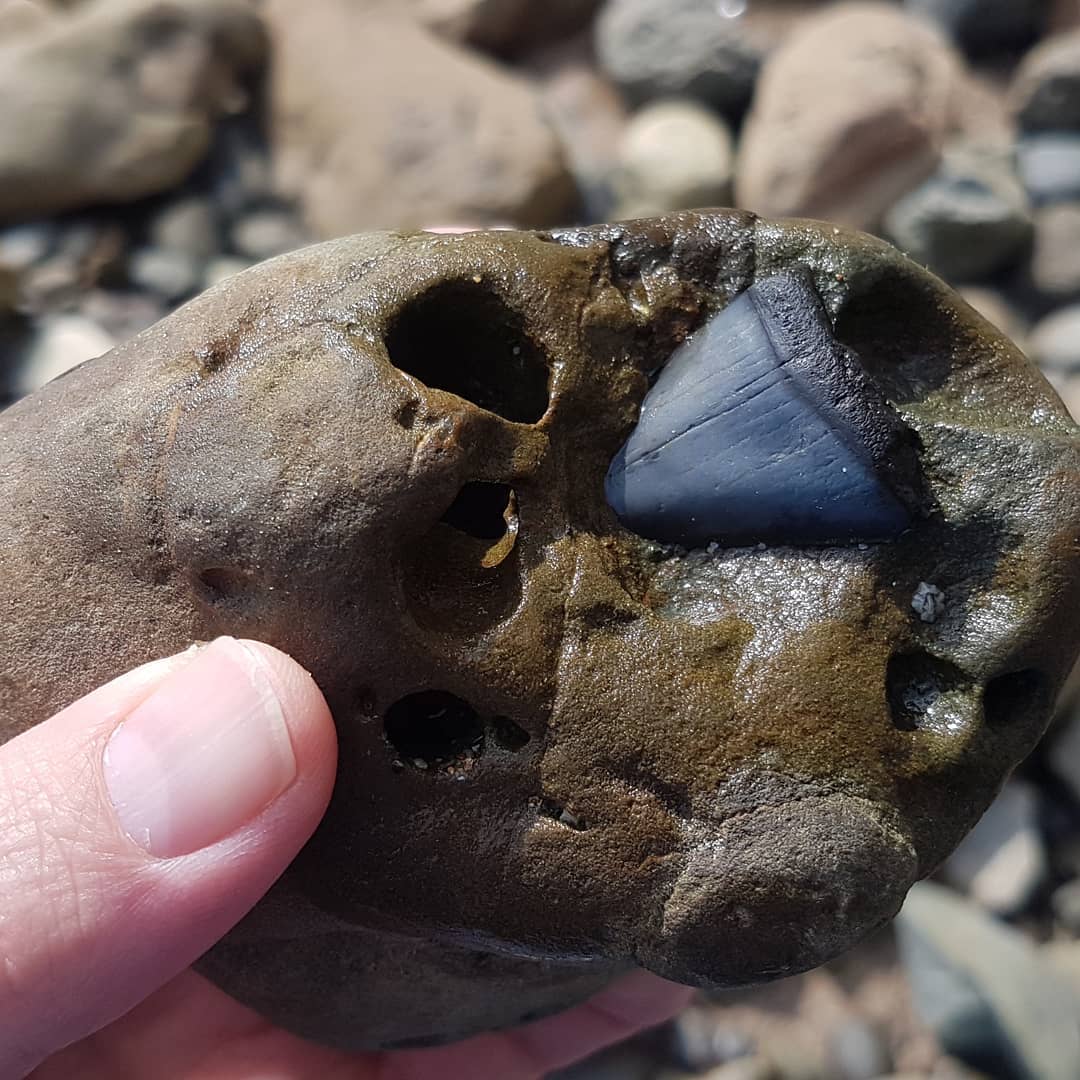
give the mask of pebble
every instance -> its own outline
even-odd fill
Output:
[[[1021,128],[1028,131],[1075,130],[1080,127],[1080,30],[1049,38],[1030,52],[1016,72],[1010,94],[1014,112]]]
[[[202,288],[209,288],[246,269],[253,265],[249,260],[236,256],[225,256],[214,257],[206,265],[202,282]]]
[[[46,316],[40,319],[21,356],[16,359],[12,387],[17,397],[34,391],[79,364],[109,351],[116,342],[99,326],[80,314],[69,313]]]
[[[1080,878],[1075,878],[1061,885],[1055,889],[1050,898],[1051,908],[1057,923],[1071,934],[1080,936]]]
[[[1027,329],[1020,315],[1002,295],[995,290],[981,286],[963,286],[958,290],[963,299],[994,326],[1014,342],[1021,343],[1025,338]]]
[[[154,247],[145,247],[135,251],[131,256],[128,265],[128,275],[132,283],[169,301],[176,301],[191,295],[198,289],[201,279],[199,261],[189,254],[173,249]]]
[[[191,196],[171,202],[155,215],[150,225],[149,234],[151,246],[177,251],[199,260],[206,260],[218,252],[222,244],[217,213],[213,204],[209,199],[198,196]]]
[[[857,1018],[848,1021],[829,1033],[828,1040],[829,1075],[837,1080],[873,1080],[889,1072],[893,1066],[892,1058],[878,1030],[866,1021]]]
[[[955,96],[961,77],[958,57],[930,26],[887,5],[864,3],[825,8],[805,18],[787,40],[768,57],[756,88],[753,106],[743,127],[736,170],[736,204],[768,216],[805,216],[831,220],[858,228],[874,229],[894,202],[936,172],[947,130],[957,122]]]
[[[270,258],[299,248],[310,242],[310,237],[294,213],[283,209],[267,209],[250,211],[237,220],[230,231],[231,244],[238,254],[255,262]]]
[[[1074,707],[1057,729],[1052,733],[1046,753],[1047,760],[1052,770],[1068,787],[1075,800],[1080,801],[1080,709]],[[1077,336],[1073,338],[1072,372],[1080,372],[1080,305],[1065,310],[1072,313]],[[1060,337],[1066,337],[1067,332],[1063,329]]]
[[[45,259],[52,251],[57,235],[57,226],[52,221],[37,221],[19,224],[0,230],[0,263],[5,267],[18,272],[24,271]]]
[[[125,341],[151,326],[167,314],[167,306],[160,298],[142,291],[109,289],[94,289],[85,294],[79,304],[79,311],[93,322],[100,326],[117,342]]]
[[[1080,200],[1080,134],[1059,132],[1024,136],[1017,144],[1017,156],[1019,175],[1033,201],[1038,205]]]
[[[951,280],[973,280],[983,278],[1018,261],[1029,245],[1033,231],[1033,222],[1028,198],[1009,161],[996,152],[973,147],[961,146],[948,149],[937,172],[900,200],[887,213],[884,226],[894,242],[912,258]]]
[[[1080,201],[1059,204],[1043,208],[1035,214],[1034,244],[1030,264],[1031,283],[1042,297],[1057,301],[1080,297]]]
[[[733,167],[732,137],[724,122],[713,112],[689,100],[668,100],[647,106],[635,115],[624,133],[614,183],[617,200],[614,216],[618,218],[643,217],[680,209],[724,205],[730,199]]]
[[[640,103],[671,96],[690,96],[734,119],[742,115],[750,101],[761,60],[760,51],[746,33],[740,19],[747,6],[744,0],[667,0],[661,5],[652,0],[608,0],[595,23],[595,40],[598,62],[631,101]]]
[[[754,1050],[753,1042],[742,1032],[724,1026],[722,1020],[718,1021],[716,1011],[705,1007],[690,1007],[674,1019],[671,1026],[671,1058],[679,1066],[698,1071],[703,1070],[751,1055]]]
[[[703,1074],[699,1074],[699,1080],[786,1080],[773,1061],[763,1054],[739,1059],[714,1068]]]
[[[1073,304],[1059,309],[1036,323],[1029,336],[1029,354],[1034,361],[1047,370],[1067,374],[1080,374],[1080,304]],[[1080,792],[1080,727],[1068,745],[1077,755],[1076,765],[1077,781],[1076,791]]]
[[[917,1009],[934,1032],[945,1051],[978,1068],[985,1062],[998,1061],[1004,1074],[1036,1080],[1075,1080],[1080,1074],[1080,1028],[1077,1024],[1079,1003],[1068,983],[1047,965],[1026,937],[944,887],[923,881],[912,889],[895,923],[902,957],[908,972]]]
[[[967,894],[984,908],[998,915],[1012,915],[1022,910],[1047,877],[1048,858],[1038,824],[1039,810],[1038,790],[1025,781],[1015,778],[1008,783],[977,825],[945,863],[944,872],[947,881]]]
[[[1044,0],[905,0],[908,10],[933,20],[970,54],[978,56],[997,51],[1015,51],[1032,40],[1041,29],[1044,16]]]

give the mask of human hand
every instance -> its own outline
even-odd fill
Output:
[[[440,1049],[353,1056],[314,1046],[271,1025],[187,968],[254,905],[301,848],[326,810],[336,770],[336,740],[329,711],[313,681],[294,661],[266,645],[229,639],[142,667],[101,688],[0,748],[0,1080],[33,1074],[36,1080],[152,1077],[158,1080],[322,1079],[535,1078],[668,1017],[684,1004],[690,991],[638,972],[577,1009],[505,1033],[485,1035]]]

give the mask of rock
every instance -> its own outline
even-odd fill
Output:
[[[864,2],[830,7],[806,19],[786,43],[767,59],[743,133],[737,166],[736,195],[738,205],[769,215],[818,217],[862,227],[873,226],[897,199],[934,173],[957,106],[960,69],[956,55],[927,25],[887,7]]]
[[[1080,710],[1073,709],[1070,716],[1067,712],[1063,723],[1056,725],[1047,753],[1049,764],[1058,777],[1067,785],[1074,798],[1080,802]],[[1054,371],[1068,371],[1074,385],[1080,373],[1080,305],[1062,310],[1050,319],[1060,317],[1059,327],[1054,334],[1054,341],[1058,348],[1057,355],[1050,355],[1046,360],[1036,348],[1036,359]]]
[[[1020,126],[1026,131],[1073,130],[1080,128],[1080,30],[1049,38],[1027,55],[1015,75],[1011,92],[1012,105]]]
[[[860,1019],[853,1019],[844,1023],[829,1034],[828,1047],[830,1070],[829,1075],[837,1080],[875,1080],[892,1069],[893,1064],[891,1055],[881,1035],[874,1026]]]
[[[1058,924],[1074,936],[1080,935],[1080,878],[1074,878],[1055,889],[1051,897],[1051,907]]]
[[[989,288],[978,286],[963,286],[958,291],[961,297],[1008,338],[1023,348],[1026,342],[1027,328],[1019,314],[1001,293]]]
[[[80,313],[101,328],[115,341],[124,341],[140,333],[159,320],[167,313],[167,307],[160,298],[141,291],[124,291],[111,288],[107,290],[95,289],[84,294],[79,305]]]
[[[938,24],[966,51],[976,56],[999,51],[1013,52],[1034,40],[1042,30],[1045,17],[1045,0],[905,0],[907,10],[926,17]]]
[[[46,221],[24,223],[0,230],[0,265],[16,272],[21,272],[42,261],[50,254],[56,241],[57,229],[54,223]]]
[[[674,210],[724,205],[730,200],[733,162],[732,140],[729,130],[715,114],[688,100],[670,100],[647,106],[636,114],[626,131],[620,148],[619,166],[613,183],[617,197],[615,216],[619,218],[643,217]]]
[[[1059,383],[1054,384],[1073,420],[1080,424],[1080,376],[1074,376]]]
[[[741,1058],[716,1067],[703,1074],[695,1074],[699,1080],[787,1080],[774,1064],[766,1055],[753,1055],[755,1056]]]
[[[515,55],[532,50],[549,41],[566,37],[585,27],[600,6],[601,0],[545,0],[544,4],[532,0],[414,0],[420,17],[426,24],[446,35],[501,55]]]
[[[1041,296],[1056,302],[1080,297],[1080,202],[1070,202],[1042,208],[1035,215],[1034,243],[1030,265],[1031,283]]]
[[[753,1043],[744,1034],[726,1025],[715,1009],[704,1007],[690,1007],[678,1015],[671,1023],[671,1045],[670,1054],[675,1063],[694,1072],[699,1072],[751,1055],[754,1050]]]
[[[366,14],[344,0],[326,0],[297,21],[291,0],[275,0],[266,7],[275,29],[275,60],[272,76],[273,113],[282,192],[300,203],[309,224],[321,235],[343,235],[368,226],[409,228],[456,221],[487,223],[507,220],[527,226],[548,226],[572,215],[577,194],[557,139],[542,115],[536,90],[522,79],[440,41],[404,19]]]
[[[1022,780],[1013,779],[1006,786],[976,827],[965,839],[945,864],[944,873],[950,884],[965,892],[983,907],[996,914],[1011,915],[1021,911],[1044,881],[1048,870],[1047,854],[1039,829],[1038,790]]]
[[[1059,309],[1038,322],[1031,332],[1029,340],[1030,355],[1040,366],[1050,371],[1068,374],[1080,374],[1080,303]],[[1070,737],[1065,754],[1073,753],[1077,755],[1077,784],[1074,790],[1080,795],[1080,726],[1074,738]]]
[[[1047,133],[1022,137],[1017,144],[1017,155],[1019,175],[1033,201],[1039,206],[1059,202],[1080,201],[1080,134],[1064,133]]]
[[[241,80],[260,64],[265,46],[260,23],[252,9],[240,0],[181,0],[167,4],[154,0],[127,0],[117,3],[88,4],[0,47],[0,95],[7,119],[0,131],[0,220],[48,214],[93,203],[125,202],[172,187],[184,178],[206,152],[217,115],[244,105]]]
[[[949,147],[937,172],[897,202],[885,215],[885,230],[903,251],[951,281],[980,279],[1016,262],[1029,246],[1034,229],[1028,198],[1012,167],[1012,162],[995,153],[968,146]]]
[[[150,224],[149,239],[152,246],[179,252],[197,260],[204,261],[219,252],[223,246],[218,215],[215,205],[208,198],[193,195],[181,198],[166,205],[155,215]]]
[[[253,262],[273,257],[298,248],[310,242],[311,238],[293,213],[283,209],[265,208],[247,213],[234,224],[230,232],[231,245],[239,255]]]
[[[0,738],[10,739],[121,670],[219,634],[259,634],[311,670],[340,727],[340,785],[320,827],[265,900],[199,962],[200,970],[279,1025],[345,1049],[453,1039],[573,1005],[636,962],[669,977],[717,990],[802,971],[836,956],[891,918],[915,878],[946,858],[1045,728],[1056,688],[1080,647],[1080,561],[1066,539],[1080,532],[1080,491],[1062,479],[1080,468],[1080,437],[1037,371],[944,285],[883,242],[831,226],[719,211],[540,233],[365,233],[270,259],[194,299],[139,336],[0,413],[0,596]],[[758,283],[797,276],[830,316],[814,325],[848,366],[833,407],[856,417],[868,379],[896,403],[936,506],[893,543],[810,550],[785,542],[690,552],[660,548],[619,525],[600,493],[614,454],[634,428],[650,379],[691,333]],[[908,601],[920,580],[938,584],[949,603],[937,624],[920,624]],[[777,293],[773,323],[796,332],[802,320]]]
[[[761,51],[745,32],[739,19],[717,0],[668,0],[661,6],[650,0],[607,0],[596,22],[595,39],[599,64],[633,102],[639,103],[672,96],[684,96],[696,99],[733,119],[740,117],[749,103],[761,62]],[[745,10],[745,5],[733,5],[730,11]]]
[[[902,951],[910,976],[917,1007],[934,1030],[944,1049],[978,1068],[994,1063],[1008,1074],[1033,1080],[1074,1080],[1080,1073],[1080,1032],[1076,1020],[1079,1002],[1069,985],[1045,963],[1026,937],[940,886],[922,882],[912,890],[896,921]]]
[[[613,206],[612,177],[617,164],[618,149],[628,118],[626,106],[613,84],[599,72],[593,60],[588,41],[579,41],[548,50],[533,58],[528,70],[538,83],[544,107],[562,143],[569,166],[582,197],[584,215],[587,220],[605,220],[611,217]]]
[[[208,288],[218,284],[222,281],[249,268],[252,264],[249,260],[234,256],[219,256],[209,261],[206,266],[203,277],[202,288]]]
[[[196,291],[201,280],[201,269],[199,261],[187,253],[178,250],[153,247],[143,247],[132,254],[128,266],[128,275],[132,283],[169,301],[173,302],[191,295]]]
[[[16,361],[14,373],[14,391],[17,396],[29,394],[83,362],[109,351],[115,343],[101,327],[82,316],[76,314],[48,315],[39,321],[25,351]]]

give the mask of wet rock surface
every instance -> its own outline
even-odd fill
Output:
[[[1080,572],[1069,538],[1080,525],[1079,450],[1074,423],[1018,352],[939,283],[879,241],[824,225],[768,223],[734,211],[543,233],[373,233],[300,250],[226,281],[132,341],[17,404],[0,417],[5,592],[15,615],[0,625],[0,712],[8,736],[134,663],[222,633],[259,637],[288,651],[313,671],[339,723],[342,772],[322,828],[271,896],[202,965],[224,987],[295,1031],[336,1044],[373,1045],[451,1038],[574,1002],[632,963],[711,988],[788,975],[827,960],[891,918],[912,882],[938,864],[985,809],[1005,775],[1038,739],[1076,647]],[[604,497],[604,475],[633,427],[653,374],[759,288],[779,304],[815,301],[824,350],[841,341],[858,360],[828,394],[886,401],[915,451],[923,500],[902,535],[882,544],[829,537],[809,548],[763,528],[673,548],[621,525]],[[847,402],[825,416],[874,442]],[[927,621],[912,598],[931,585],[941,600]],[[77,607],[97,616],[74,638],[66,614]],[[32,576],[16,569],[45,549],[54,556]],[[83,481],[76,492],[66,478],[76,457]],[[86,426],[106,432],[88,451]],[[706,365],[734,361],[729,345]],[[769,330],[781,356],[791,343]]]
[[[11,0],[0,8],[1,83],[17,50],[28,81],[9,97],[7,132],[24,131],[29,100],[51,102],[82,133],[97,131],[84,117],[116,121],[111,137],[56,145],[36,121],[12,158],[0,158],[0,189],[41,211],[0,211],[0,408],[53,374],[142,332],[191,296],[248,268],[259,256],[319,239],[318,223],[302,204],[308,181],[317,189],[321,159],[289,189],[273,106],[278,39],[291,37],[300,64],[315,70],[343,51],[341,86],[359,57],[401,39],[380,36],[384,14],[411,19],[426,45],[434,38],[461,65],[496,73],[482,85],[524,88],[513,100],[541,114],[539,126],[506,104],[522,130],[542,130],[581,195],[575,207],[545,203],[544,218],[531,216],[536,203],[493,171],[486,121],[455,133],[463,165],[439,172],[437,198],[421,183],[389,198],[402,161],[387,163],[386,128],[344,117],[340,96],[316,89],[309,103],[318,131],[348,131],[349,152],[383,178],[374,223],[383,226],[506,224],[556,226],[678,207],[664,173],[662,203],[618,206],[627,124],[647,115],[668,83],[619,87],[597,54],[601,26],[595,19],[571,37],[592,0],[526,4],[519,0],[361,0],[354,23],[286,4],[270,19],[264,5],[244,5],[241,22],[267,45],[249,64],[231,36],[238,6],[229,0],[156,4],[101,0],[75,5]],[[793,112],[826,112],[829,85],[851,111],[838,151],[818,156],[825,176],[785,204],[785,213],[822,214],[819,192],[838,192],[836,214],[869,204],[881,234],[896,202],[922,186],[912,167],[934,147],[933,178],[958,145],[996,152],[1002,170],[1026,181],[1035,210],[1035,241],[952,279],[970,304],[1038,361],[1073,415],[1080,417],[1080,378],[1069,308],[1076,302],[1077,125],[1072,113],[1072,38],[1046,36],[1033,52],[1031,33],[1075,31],[1080,23],[1075,0],[1027,3],[987,0],[916,0],[870,6],[938,34],[911,64],[934,86],[944,40],[958,89],[946,123],[934,104],[926,136],[897,149],[897,164],[880,164],[895,194],[876,195],[874,155],[851,154],[882,121],[876,86],[894,86],[889,64],[909,64],[906,30],[880,66],[848,64],[841,79],[827,49],[805,59],[802,81],[789,96]],[[663,1031],[581,1069],[578,1075],[672,1079],[706,1074],[836,1080],[831,1043],[867,1024],[883,1039],[897,1076],[1012,1079],[989,1027],[972,1065],[943,1054],[929,1027],[911,1013],[904,963],[870,941],[822,971],[746,992],[702,994],[696,1007],[699,1041],[724,1051],[713,1065],[681,1058]],[[1021,768],[1018,781],[1036,791],[1034,815],[997,814],[981,830],[977,860],[939,875],[974,910],[995,910],[1012,887],[1028,897],[1000,916],[1047,958],[1075,974],[1080,864],[1079,690],[1064,697],[1050,735]],[[822,0],[723,0],[676,11],[648,47],[635,45],[640,71],[717,71],[744,105],[695,98],[711,126],[730,130],[737,173],[746,169],[745,146],[770,142],[778,166],[796,165],[789,119],[776,111],[768,124],[741,125],[740,113],[766,90],[760,75],[795,39],[851,7]],[[366,945],[388,966],[405,957],[418,981],[453,967],[475,970],[474,954],[392,938]],[[949,582],[926,573],[898,603],[925,634],[939,634],[960,609]],[[508,529],[500,480],[471,491],[447,517],[458,526],[480,513],[486,552]],[[447,975],[417,1024],[435,1029],[472,1009],[465,985]],[[973,234],[940,228],[932,267],[949,274],[970,259]],[[416,162],[444,160],[447,124],[406,122]],[[929,682],[928,723],[948,728],[956,692],[947,671]],[[951,186],[950,212],[962,223],[984,213],[984,189]],[[77,43],[65,37],[65,65],[44,64],[38,46],[64,26],[88,28]],[[122,58],[125,78],[97,79],[86,95],[72,90],[104,55]],[[548,998],[530,973],[537,1009],[569,999],[568,972],[551,968]],[[489,966],[509,1015],[522,987],[520,968]],[[59,213],[38,203],[60,161],[72,209]],[[195,29],[192,33],[131,34],[149,9]],[[416,104],[416,115],[439,117],[446,66]],[[647,309],[666,286],[663,257],[632,302]],[[730,174],[695,157],[699,180],[720,189]],[[150,119],[170,132],[167,161],[155,139],[134,133]],[[192,116],[204,145],[195,154],[173,123]],[[557,802],[546,808],[568,830],[589,820]],[[111,177],[119,161],[125,178],[105,191],[90,190],[86,177]],[[384,995],[373,1004],[416,1015],[416,1001]],[[152,178],[151,195],[136,198],[125,185],[130,177]],[[348,950],[326,984],[348,985]],[[846,19],[844,34],[865,41],[867,21]],[[922,123],[918,93],[895,99]],[[498,736],[513,747],[522,734],[499,720]],[[472,748],[476,729],[466,724],[453,745]],[[709,56],[695,51],[700,40],[729,43]],[[313,932],[337,930],[309,912]],[[741,581],[724,595],[738,596],[757,585]],[[701,591],[680,600],[701,604]]]

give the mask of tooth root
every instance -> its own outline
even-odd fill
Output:
[[[826,544],[892,539],[911,524],[910,498],[897,493],[920,486],[914,438],[850,351],[834,339],[828,318],[808,279],[788,272],[764,280],[748,288],[676,350],[644,400],[638,425],[613,461],[606,480],[607,499],[627,529],[652,539],[694,547],[716,541],[733,545],[761,541],[790,544]]]

